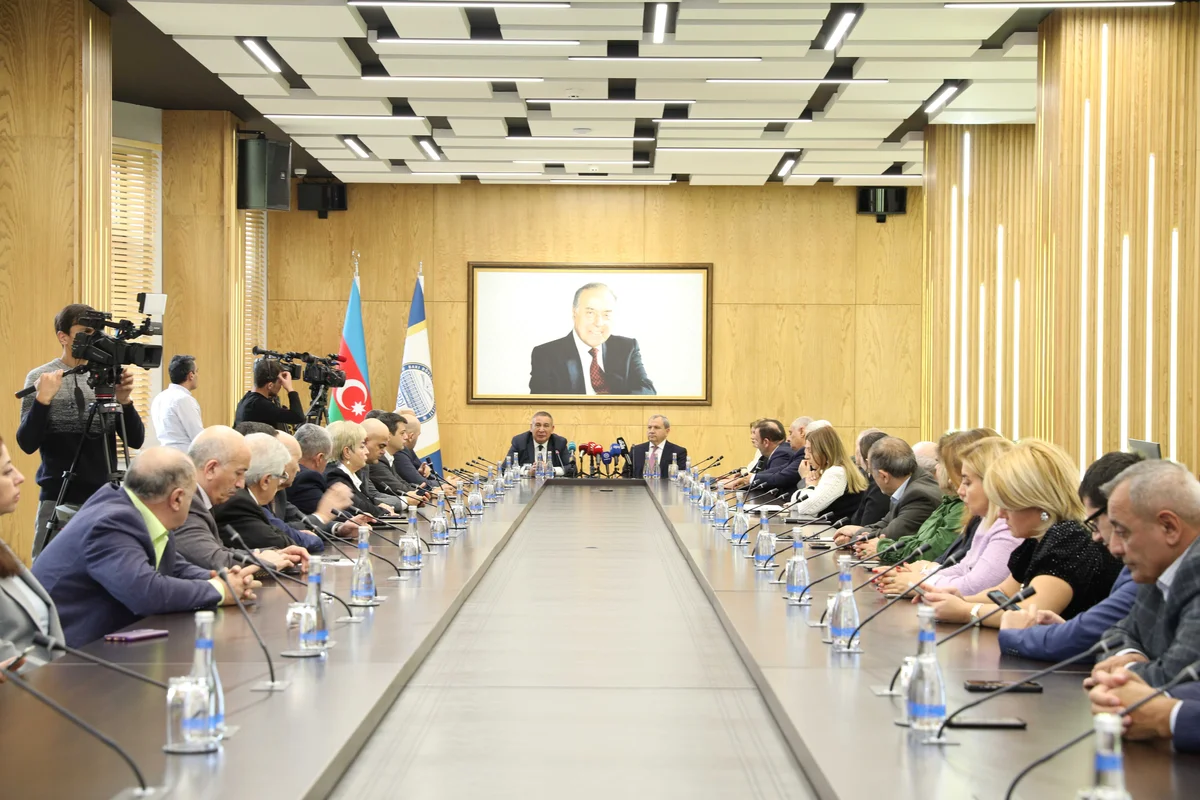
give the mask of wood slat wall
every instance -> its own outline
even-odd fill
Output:
[[[1046,340],[1050,344],[1046,376],[1046,432],[1086,463],[1104,451],[1124,446],[1127,436],[1162,442],[1164,454],[1196,467],[1197,302],[1200,286],[1195,267],[1200,258],[1200,6],[1187,2],[1168,9],[1056,12],[1044,21],[1040,30],[1038,222],[1038,258],[1046,265]],[[1178,353],[1172,358],[1171,274],[1173,234],[1178,231]],[[1176,372],[1176,414],[1171,415],[1171,371]],[[1128,283],[1123,278],[1123,240],[1128,239]],[[1128,298],[1128,335],[1123,324],[1124,297]],[[1154,159],[1152,192],[1150,163]]]
[[[0,338],[13,356],[0,363],[0,431],[16,464],[27,478],[18,512],[0,518],[0,535],[23,557],[29,557],[38,492],[33,480],[40,458],[23,454],[14,442],[21,406],[11,393],[22,386],[27,372],[61,353],[53,331],[53,317],[66,303],[88,300],[103,306],[108,253],[109,160],[111,129],[111,45],[108,17],[85,0],[6,0],[0,4],[0,287]]]
[[[426,298],[443,453],[448,463],[504,452],[512,435],[528,428],[534,405],[467,405],[467,263],[471,261],[560,262],[571,263],[713,262],[714,268],[713,406],[667,408],[676,438],[697,454],[725,453],[735,460],[749,459],[748,423],[758,416],[775,416],[787,423],[801,413],[827,418],[850,437],[858,426],[877,425],[915,441],[920,434],[921,274],[922,201],[920,191],[910,191],[909,214],[881,224],[855,213],[855,190],[843,187],[670,187],[396,186],[363,184],[349,186],[349,210],[321,221],[312,212],[269,213],[269,336],[273,347],[327,353],[337,349],[351,276],[350,251],[361,250],[360,271],[369,366],[375,407],[393,407],[402,356],[407,313],[419,261],[424,261]],[[618,435],[642,442],[646,417],[658,408],[648,406],[553,406],[558,431],[570,438],[610,442]]]

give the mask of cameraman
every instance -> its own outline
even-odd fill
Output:
[[[293,390],[291,374],[276,359],[260,358],[255,362],[254,371],[255,389],[247,392],[238,404],[235,412],[234,427],[243,422],[256,422],[268,424],[280,430],[287,425],[300,425],[306,422],[305,413],[298,393]],[[281,391],[287,391],[290,408],[284,408],[276,401]]]
[[[40,451],[42,462],[35,475],[40,491],[32,556],[37,557],[46,543],[47,525],[53,513],[63,481],[78,448],[79,458],[62,503],[74,512],[108,481],[110,474],[117,469],[116,426],[105,426],[104,416],[97,414],[90,430],[83,430],[95,394],[85,375],[72,375],[64,380],[64,372],[85,363],[72,355],[72,343],[78,333],[92,334],[94,330],[78,323],[80,317],[95,310],[86,304],[70,304],[55,316],[55,331],[63,350],[60,357],[31,371],[26,377],[25,387],[35,386],[38,391],[22,400],[22,418],[16,434],[18,445],[28,454]],[[133,373],[125,369],[115,389],[115,399],[122,407],[125,444],[134,449],[143,447],[145,433],[143,423],[132,403]],[[105,438],[110,458],[105,462]]]

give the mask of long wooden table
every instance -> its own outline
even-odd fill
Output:
[[[241,728],[214,756],[164,756],[165,700],[163,691],[72,658],[63,658],[32,673],[32,683],[117,740],[131,752],[153,784],[171,786],[175,798],[217,798],[252,792],[274,797],[325,797],[338,781],[504,544],[519,531],[524,514],[541,492],[594,492],[598,481],[554,480],[536,489],[530,482],[510,493],[443,551],[429,557],[420,574],[392,582],[385,564],[375,562],[383,605],[365,612],[365,623],[333,625],[331,636],[337,643],[324,659],[293,661],[277,657],[289,644],[284,617],[288,598],[279,587],[265,586],[251,612],[290,688],[274,695],[250,691],[268,673],[257,644],[236,609],[221,609],[215,630],[216,656],[225,686],[228,722]],[[897,700],[873,696],[869,686],[886,683],[902,657],[915,652],[916,626],[913,606],[900,602],[864,630],[862,655],[838,656],[822,640],[824,632],[805,623],[819,616],[834,580],[819,587],[812,608],[794,608],[781,601],[782,590],[708,525],[667,482],[653,482],[646,488],[764,697],[787,742],[820,797],[853,800],[886,793],[891,798],[999,798],[1022,765],[1091,725],[1079,672],[1044,678],[1045,694],[1000,697],[987,714],[1023,717],[1030,725],[1026,731],[951,730],[956,747],[929,747],[893,723],[901,711]],[[106,799],[133,785],[132,775],[113,753],[12,686],[0,686],[0,797]],[[150,618],[132,626],[169,629],[169,638],[131,645],[94,643],[84,649],[164,681],[191,668],[193,631],[190,614]],[[972,698],[961,688],[964,678],[1017,678],[1044,666],[1000,655],[993,630],[966,633],[939,650],[952,709]],[[1191,798],[1200,784],[1200,758],[1173,756],[1167,747],[1132,744],[1126,750],[1127,776],[1134,798]],[[1084,743],[1028,777],[1017,796],[1025,798],[1071,797],[1091,780],[1091,745]],[[351,568],[339,566],[327,571],[327,587],[347,597]],[[857,594],[863,617],[883,602],[872,590]],[[835,568],[831,555],[810,562],[814,576]],[[377,552],[395,560],[396,550],[376,539]],[[624,596],[637,593],[638,585],[612,587]],[[581,525],[578,518],[564,512],[563,525]],[[603,537],[606,522],[588,522]]]

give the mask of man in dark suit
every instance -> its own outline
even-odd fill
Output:
[[[313,533],[288,526],[272,513],[268,507],[288,477],[289,453],[285,445],[276,438],[266,434],[252,434],[243,438],[250,453],[250,464],[244,475],[244,488],[236,490],[228,500],[213,507],[212,513],[226,546],[238,546],[224,530],[225,526],[232,526],[250,548],[286,548],[294,544],[316,553],[324,551],[323,539]]]
[[[1130,467],[1103,487],[1108,496],[1108,514],[1113,533],[1109,541],[1109,551],[1123,560],[1139,590],[1131,613],[1107,631],[1104,637],[1119,636],[1121,641],[1115,654],[1096,665],[1094,673],[1125,666],[1151,686],[1160,687],[1200,657],[1200,547],[1194,543],[1200,536],[1200,483],[1181,465],[1166,460],[1147,460]]]
[[[1124,738],[1134,740],[1169,739],[1177,753],[1200,753],[1200,682],[1184,682],[1169,692],[1145,703],[1126,717]],[[1094,674],[1097,684],[1090,692],[1093,713],[1115,713],[1124,714],[1126,709],[1148,697],[1155,690],[1137,674],[1125,668],[1117,668],[1112,672],[1102,671]]]
[[[864,532],[879,532],[880,537],[856,546],[862,556],[873,554],[878,546],[885,546],[903,537],[916,533],[941,502],[942,492],[934,477],[919,467],[911,446],[902,439],[888,436],[880,439],[869,449],[868,460],[871,474],[880,490],[890,498],[890,509],[882,519],[870,525],[861,527],[847,526],[840,529],[835,539],[836,544],[844,544],[852,537]]]
[[[327,430],[315,424],[306,424],[297,429],[295,437],[301,449],[298,474],[292,480],[286,491],[287,499],[302,512],[308,514],[314,513],[328,488],[328,484],[324,474],[332,451],[332,442]]]
[[[130,464],[123,487],[107,485],[95,492],[38,558],[32,570],[58,608],[67,645],[78,648],[151,615],[190,611],[236,602],[220,578],[213,578],[209,571],[193,565],[177,553],[172,531],[185,522],[196,486],[195,471],[187,455],[168,447],[145,448]],[[229,570],[234,589],[250,600],[257,585],[251,573],[234,567]]]
[[[401,448],[394,452],[392,465],[400,478],[414,487],[412,491],[424,498],[432,488],[429,480],[430,467],[422,462],[414,448],[421,435],[421,423],[415,416],[402,416],[403,434],[400,438]]]
[[[395,454],[404,447],[404,428],[405,418],[397,413],[375,409],[367,413],[366,420],[378,420],[386,427],[389,437],[379,460],[368,464],[368,475],[374,486],[385,493],[397,498],[403,498],[407,504],[409,498],[404,498],[416,487],[400,477],[395,466]]]
[[[567,439],[554,433],[553,417],[548,412],[539,411],[532,417],[530,430],[512,437],[510,447],[505,457],[516,455],[518,464],[525,466],[534,465],[539,452],[548,464],[553,465],[555,477],[572,477],[575,473],[574,459],[570,457],[567,447]]]
[[[588,283],[577,290],[572,304],[573,330],[566,337],[536,346],[531,354],[530,394],[547,395],[654,395],[657,391],[645,372],[636,339],[611,335],[611,328],[615,312],[616,298],[610,287],[600,283]]]
[[[779,489],[778,496],[783,497],[795,489],[799,481],[799,466],[803,457],[794,451],[788,443],[781,422],[773,419],[761,419],[756,422],[750,438],[762,456],[762,468],[753,474],[738,477],[726,482],[726,488],[745,488],[752,491],[766,492],[775,489]]]
[[[647,441],[635,445],[632,449],[633,477],[638,478],[645,477],[648,463],[657,467],[659,474],[662,478],[668,477],[670,464],[675,463],[682,470],[687,462],[687,449],[668,441],[670,426],[669,420],[665,415],[655,414],[650,417],[647,424]]]

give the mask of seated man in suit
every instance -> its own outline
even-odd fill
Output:
[[[1115,654],[1097,664],[1092,675],[1124,666],[1155,687],[1161,686],[1200,657],[1200,547],[1195,544],[1200,535],[1200,483],[1184,466],[1165,460],[1147,460],[1130,467],[1103,487],[1108,497],[1108,514],[1113,533],[1108,550],[1123,560],[1139,590],[1130,615],[1105,632],[1105,638],[1118,635],[1122,640]]]
[[[348,538],[357,538],[359,525],[370,524],[371,518],[366,515],[356,515],[347,520],[342,512],[351,504],[350,494],[341,485],[328,488],[314,513],[306,514],[288,500],[286,492],[299,474],[302,451],[295,437],[285,432],[276,432],[274,437],[288,449],[289,460],[286,470],[288,477],[280,485],[280,489],[266,508],[276,517],[291,527],[303,530],[319,531]]]
[[[763,467],[757,472],[747,476],[741,476],[725,482],[726,488],[738,489],[743,488],[753,491],[779,490],[777,496],[782,498],[795,489],[800,480],[799,467],[803,459],[787,443],[782,425],[777,419],[763,419],[758,422],[752,434],[752,440],[762,456]]]
[[[545,411],[538,411],[531,419],[530,430],[517,435],[512,438],[510,447],[505,457],[515,456],[519,465],[525,467],[535,465],[539,453],[554,469],[554,475],[558,477],[572,477],[575,472],[574,460],[568,452],[566,439],[554,433],[554,423],[552,415]]]
[[[1125,710],[1153,693],[1154,689],[1137,674],[1124,667],[1119,667],[1111,672],[1102,670],[1093,674],[1096,684],[1089,692],[1093,713],[1115,713],[1125,715],[1124,738],[1132,740],[1169,739],[1177,753],[1200,753],[1200,682],[1186,682],[1178,685],[1167,693],[1149,701],[1128,715]]]
[[[286,491],[287,499],[302,512],[308,514],[314,513],[328,488],[325,472],[332,449],[330,434],[322,427],[311,423],[300,426],[296,431],[295,438],[301,449],[298,473],[291,480],[291,484]]]
[[[314,534],[287,526],[265,507],[273,500],[287,476],[286,470],[290,457],[285,446],[275,438],[265,434],[252,434],[243,438],[250,453],[250,464],[244,476],[244,488],[236,490],[228,500],[213,507],[212,514],[226,546],[237,546],[222,528],[230,526],[239,533],[248,546],[254,548],[286,548],[293,544],[301,546],[310,552],[320,552],[324,550],[323,540]]]
[[[861,499],[858,508],[851,517],[850,524],[856,526],[864,526],[872,524],[882,519],[890,508],[890,499],[880,490],[868,468],[868,454],[873,444],[888,435],[879,429],[872,428],[859,432],[855,447],[854,460],[859,469],[867,476],[868,486]]]
[[[365,418],[362,424],[366,436],[367,456],[367,463],[359,472],[359,476],[362,481],[364,493],[377,507],[385,505],[397,509],[406,508],[410,500],[419,504],[421,497],[414,492],[408,497],[408,493],[393,494],[385,484],[377,484],[373,478],[374,474],[382,474],[375,469],[386,464],[387,448],[392,438],[392,433],[384,422],[377,418]]]
[[[942,501],[942,491],[934,477],[920,468],[912,449],[904,440],[890,436],[879,439],[871,448],[867,457],[871,474],[881,491],[890,498],[890,509],[882,519],[868,526],[847,526],[840,529],[834,541],[839,546],[860,533],[879,532],[882,538],[870,540],[857,546],[865,556],[903,537],[915,534]]]
[[[633,478],[645,477],[647,468],[652,471],[656,469],[662,478],[668,478],[670,464],[675,462],[681,471],[687,463],[687,449],[668,441],[670,422],[666,415],[656,414],[649,417],[647,424],[647,441],[636,445],[632,448]]]
[[[388,438],[385,444],[380,458],[376,463],[368,465],[369,476],[376,487],[393,496],[401,498],[413,491],[414,486],[400,477],[394,465],[396,452],[404,448],[404,426],[405,418],[399,413],[374,409],[366,414],[366,420],[377,420],[385,426],[388,432]]]
[[[195,565],[209,570],[244,565],[246,556],[244,551],[226,546],[222,541],[212,510],[212,506],[223,504],[245,485],[244,476],[250,464],[250,452],[241,434],[226,426],[217,425],[204,429],[192,442],[188,454],[196,470],[197,488],[191,499],[187,520],[173,531],[178,553]],[[255,553],[263,562],[277,569],[282,569],[307,560],[308,554],[302,548],[293,545],[279,550],[260,550]],[[252,565],[246,568],[253,571]]]
[[[415,447],[420,437],[422,428],[421,423],[414,414],[402,415],[401,426],[403,430],[400,440],[401,447],[393,453],[393,466],[401,479],[414,486],[413,492],[422,497],[426,497],[433,487],[430,478],[430,467],[422,461],[415,451]]]
[[[577,290],[572,305],[573,331],[562,338],[536,346],[531,353],[530,393],[537,395],[654,395],[656,391],[644,368],[636,339],[612,335],[611,330],[615,315],[616,296],[606,284],[589,282]]]
[[[366,494],[364,484],[359,474],[367,462],[366,434],[362,426],[355,422],[343,420],[330,423],[326,428],[331,440],[331,455],[325,470],[325,481],[330,486],[340,482],[351,490],[352,507],[373,517],[393,516],[395,512],[391,506],[376,506]]]
[[[196,482],[195,469],[186,455],[170,448],[158,447],[143,449],[131,462],[122,488],[107,484],[92,496],[35,561],[33,572],[58,608],[67,645],[80,647],[151,615],[191,611],[236,602],[222,580],[178,555],[171,531],[186,521]],[[251,572],[233,566],[229,571],[233,589],[249,600],[258,586]]]

